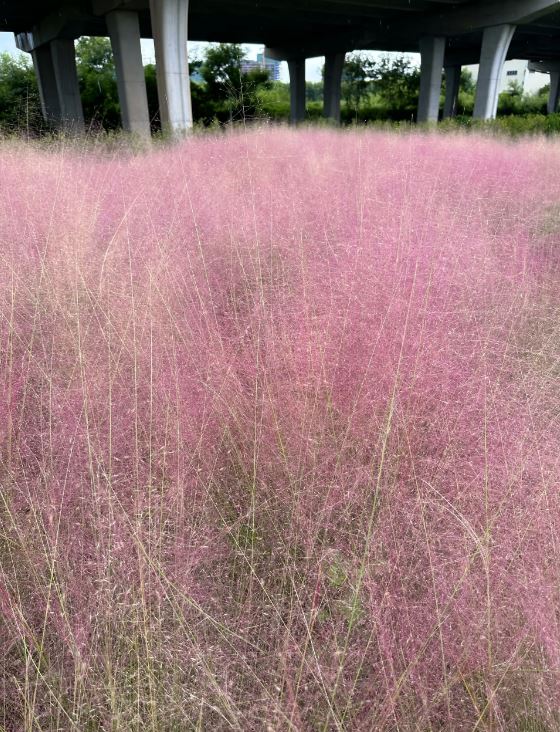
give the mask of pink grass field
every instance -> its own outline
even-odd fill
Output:
[[[197,138],[140,154],[59,143],[47,148],[9,141],[0,144],[0,729],[6,732],[355,731],[461,731],[554,732],[560,723],[560,144],[539,139],[514,143],[472,136],[266,129]]]

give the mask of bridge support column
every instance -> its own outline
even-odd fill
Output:
[[[305,68],[305,58],[293,60],[288,61],[290,81],[290,102],[291,112],[290,119],[292,124],[296,124],[300,122],[304,121],[306,109],[306,91]]]
[[[444,119],[455,117],[457,113],[461,73],[461,66],[445,66],[444,70],[445,74],[445,98],[443,114]]]
[[[58,90],[50,45],[49,43],[36,48],[31,54],[37,79],[43,117],[45,121],[56,125],[60,124],[61,114]]]
[[[46,120],[66,131],[75,133],[83,131],[84,120],[76,68],[74,41],[70,39],[55,39],[36,48],[31,52],[37,77],[43,114]]]
[[[150,8],[156,59],[156,71],[162,128],[176,134],[190,129],[193,123],[187,50],[188,24],[188,0],[150,0]]]
[[[560,71],[550,71],[550,89],[547,110],[550,115],[556,112],[558,108],[558,104],[560,100]]]
[[[336,53],[325,56],[324,85],[324,104],[323,113],[326,118],[334,121],[340,124],[341,112],[341,88],[343,68],[345,57],[345,53]]]
[[[115,61],[120,106],[123,130],[146,137],[150,135],[150,124],[145,79],[141,51],[139,22],[137,13],[130,11],[114,11],[107,14],[106,19]]]
[[[497,113],[500,79],[509,47],[515,31],[515,26],[510,24],[504,24],[484,29],[473,117],[479,119],[494,119]]]
[[[425,37],[420,40],[421,66],[420,93],[417,122],[437,122],[439,115],[439,108],[445,48],[445,37]]]

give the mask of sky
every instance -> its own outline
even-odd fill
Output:
[[[0,52],[8,51],[11,52],[16,52],[17,50],[15,45],[13,33],[0,32]]]

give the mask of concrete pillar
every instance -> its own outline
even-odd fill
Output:
[[[130,11],[115,11],[107,14],[106,19],[115,61],[120,106],[123,130],[146,137],[150,135],[150,124],[145,79],[141,51],[139,22],[137,13]]]
[[[60,110],[60,118],[63,128],[72,132],[83,132],[84,120],[77,74],[74,41],[70,39],[56,39],[50,42],[53,66],[57,85]]]
[[[445,85],[446,89],[445,94],[445,98],[443,114],[444,119],[455,117],[457,113],[459,89],[460,88],[461,66],[445,66]]]
[[[291,124],[295,124],[304,121],[306,108],[306,91],[305,68],[305,58],[288,61],[290,83]]]
[[[193,123],[187,49],[188,27],[188,0],[150,0],[150,10],[155,49],[158,90],[162,128],[173,133],[181,133],[191,128]]]
[[[421,66],[420,92],[417,122],[434,122],[438,120],[445,47],[445,37],[425,37],[420,40]]]
[[[33,62],[37,75],[43,114],[46,120],[51,122],[61,129],[74,133],[83,131],[84,121],[76,67],[74,41],[70,39],[56,39],[35,48],[32,52]]]
[[[340,124],[341,85],[343,68],[345,57],[345,53],[335,53],[325,56],[324,83],[324,91],[323,95],[324,103],[323,114],[327,119],[331,119]]]
[[[484,119],[494,119],[497,112],[500,80],[509,47],[515,31],[515,26],[510,24],[497,25],[484,29],[476,93],[473,118]]]
[[[61,114],[59,98],[50,44],[45,44],[34,49],[31,53],[39,90],[42,112],[44,118],[46,122],[57,125],[60,124]]]
[[[560,71],[550,71],[550,89],[547,110],[550,115],[557,111],[560,98]]]

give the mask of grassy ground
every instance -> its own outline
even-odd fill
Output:
[[[514,730],[528,732],[560,730],[559,465],[559,146],[543,139],[511,143],[475,135],[259,128],[134,151],[58,141],[47,146],[8,140],[0,144],[0,662],[1,728],[7,731],[360,730]]]

